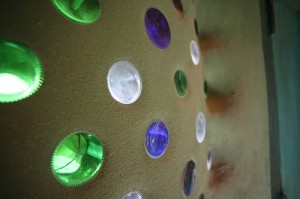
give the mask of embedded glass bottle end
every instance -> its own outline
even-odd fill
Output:
[[[99,172],[104,161],[104,151],[102,142],[98,138],[92,134],[88,132],[83,131],[79,131],[71,134],[62,140],[54,151],[51,162],[51,167],[53,174],[58,181],[62,184],[68,186],[77,186],[86,183],[92,179]]]
[[[205,115],[201,112],[199,112],[196,119],[196,124],[195,128],[196,134],[196,138],[198,142],[198,143],[202,143],[204,141],[206,134],[206,122]]]
[[[198,65],[200,62],[200,51],[198,45],[196,41],[192,40],[190,43],[190,52],[192,61],[194,65]]]
[[[36,92],[39,89],[43,82],[43,72],[41,63],[38,57],[32,50],[25,46],[21,44],[6,40],[0,40],[0,102],[13,102],[21,100],[30,96]]]
[[[174,82],[177,93],[180,97],[182,97],[186,96],[187,92],[187,86],[188,82],[186,77],[183,71],[179,70],[177,71],[176,72],[174,76]]]
[[[141,192],[137,191],[133,191],[126,194],[126,195],[121,198],[123,199],[146,199],[146,198]]]
[[[188,197],[189,196],[190,196],[193,190],[194,184],[195,184],[196,174],[195,170],[196,168],[195,162],[192,160],[190,160],[186,165],[184,170],[183,173],[183,178],[182,187],[184,196]]]
[[[102,13],[99,2],[98,0],[52,0],[52,2],[57,9],[62,15],[71,20],[78,23],[83,24],[90,24],[95,22],[100,18]]]
[[[167,48],[168,47],[170,43],[171,37],[170,29],[167,21],[165,17],[158,9],[154,8],[151,8],[147,10],[145,17],[145,27],[148,35],[150,39],[158,48],[163,49]]]
[[[125,61],[121,61],[114,63],[109,70],[107,77],[107,82],[109,91],[112,97],[117,101],[122,104],[131,104],[135,102],[140,96],[142,91],[142,80],[140,75],[138,71],[132,63]]]
[[[145,148],[148,155],[152,158],[158,158],[162,157],[164,153],[165,153],[168,146],[169,137],[167,128],[163,121],[159,120],[155,120],[150,126],[146,134],[145,144]]]

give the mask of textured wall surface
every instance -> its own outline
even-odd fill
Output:
[[[1,198],[121,198],[125,193],[137,189],[144,193],[148,199],[184,198],[181,188],[182,172],[187,162],[192,159],[196,164],[196,182],[191,198],[198,198],[201,191],[209,198],[270,198],[270,190],[268,124],[266,85],[262,45],[259,2],[243,0],[215,1],[206,0],[192,1],[183,1],[184,18],[178,19],[172,1],[100,1],[103,13],[101,18],[96,23],[85,26],[74,23],[61,16],[50,2],[37,0],[23,1],[8,1],[0,7],[0,37],[24,43],[37,52],[43,64],[45,80],[40,90],[30,98],[16,103],[0,104],[1,150],[1,173],[2,179]],[[94,180],[87,184],[76,188],[64,187],[55,180],[50,169],[50,160],[55,147],[66,136],[76,130],[86,130],[98,136],[104,143],[106,157],[103,167]],[[111,64],[121,60],[126,60],[134,64],[141,74],[143,85],[141,97],[132,105],[121,105],[112,98],[107,88],[106,76]],[[155,7],[162,11],[167,19],[171,30],[171,43],[167,49],[161,51],[150,41],[144,27],[144,15],[149,7]],[[169,130],[169,146],[163,157],[154,160],[148,157],[144,148],[144,139],[146,131],[152,121],[159,118],[165,122]],[[199,34],[213,35],[218,45],[215,49],[202,49],[202,63],[198,66],[193,65],[189,50],[190,41],[197,38],[194,29],[194,20],[195,16],[198,22]],[[230,171],[223,184],[215,188],[208,186],[212,175],[206,171],[206,151],[210,145],[219,161],[227,164]],[[204,79],[208,82],[209,88],[222,95],[229,95],[232,105],[224,113],[209,113],[205,100],[203,86]],[[188,81],[188,92],[186,98],[179,98],[176,93],[173,81],[174,72],[181,68],[186,74]],[[207,137],[203,144],[197,143],[195,135],[195,119],[199,111],[205,112],[207,120]]]
[[[208,136],[209,144],[217,151],[224,161],[233,166],[233,173],[227,184],[217,190],[212,191],[208,190],[208,198],[271,198],[270,194],[269,153],[267,101],[264,65],[261,39],[259,5],[259,1],[238,1],[232,0],[225,3],[221,1],[216,2],[210,1],[199,1],[197,7],[198,7],[197,14],[201,31],[217,35],[220,44],[218,48],[204,53],[204,73],[207,81],[217,92],[226,94],[234,93],[233,103],[232,107],[223,114],[215,115],[208,113]]]

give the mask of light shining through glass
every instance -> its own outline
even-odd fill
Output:
[[[190,43],[190,52],[192,60],[194,64],[194,65],[198,65],[200,61],[200,51],[197,43],[195,42],[197,41],[192,40]]]
[[[37,91],[41,85],[43,81],[43,77],[41,64],[38,58],[34,52],[24,45],[9,41],[5,40],[0,40],[0,102],[13,102],[21,100],[28,97]]]
[[[5,94],[9,94],[18,93],[24,91],[26,91],[30,86],[29,84],[18,76],[12,74],[6,73],[2,73],[4,74],[0,74],[0,93]]]
[[[204,114],[201,112],[199,112],[197,116],[196,123],[196,136],[198,143],[202,143],[204,141],[206,133],[206,122]]]
[[[126,194],[126,195],[121,198],[123,199],[145,199],[145,198],[142,193],[141,193],[137,191],[132,191],[134,192],[130,192]]]
[[[186,197],[190,196],[193,190],[194,185],[195,183],[196,173],[195,168],[196,170],[196,166],[194,161],[190,160],[187,164],[183,172],[183,181],[182,186],[183,192]]]
[[[159,158],[163,156],[163,155],[166,151],[168,146],[169,138],[168,130],[165,124],[162,120],[155,120],[150,126],[146,134],[145,144],[145,148],[148,155],[152,158]]]
[[[178,95],[182,97],[186,96],[187,92],[187,86],[188,82],[185,75],[183,71],[179,70],[177,71],[176,72],[174,76],[174,82],[176,90]]]
[[[169,26],[167,20],[163,14],[162,12],[155,8],[151,8],[147,10],[145,17],[145,27],[148,35],[150,39],[158,48],[163,49],[167,48],[169,46],[171,38],[171,34]]]
[[[107,77],[107,81],[109,92],[110,92],[112,97],[117,101],[123,104],[130,104],[136,101],[140,96],[142,89],[142,81],[140,75],[138,71],[132,63],[125,61],[120,61],[113,64],[108,73]]]
[[[212,167],[212,153],[211,148],[209,148],[207,154],[207,161],[206,159],[207,165],[207,170],[210,171]]]
[[[59,12],[69,19],[78,23],[84,24],[88,24],[92,23],[96,21],[100,18],[101,14],[101,12],[100,5],[98,0],[52,0],[52,2]]]
[[[76,186],[87,182],[93,178],[100,169],[103,163],[104,157],[103,146],[100,140],[92,134],[88,132],[76,132],[66,137],[57,147],[53,155],[51,167],[52,167],[52,171],[57,180],[64,185],[71,186]]]

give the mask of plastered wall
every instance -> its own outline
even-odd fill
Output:
[[[198,198],[201,191],[209,198],[270,198],[267,102],[260,24],[259,2],[242,0],[218,1],[183,1],[184,18],[178,19],[172,1],[100,1],[103,13],[98,22],[85,26],[71,22],[58,13],[50,1],[7,1],[0,8],[0,37],[24,43],[37,52],[43,64],[45,80],[40,90],[30,98],[16,103],[0,104],[1,148],[1,174],[2,178],[1,195],[5,198],[120,198],[126,193],[133,190],[140,190],[148,198],[163,199],[184,198],[182,191],[182,172],[187,162],[192,159],[196,164],[196,181],[191,198]],[[78,130],[86,130],[96,135],[103,141],[106,158],[99,174],[90,183],[76,188],[64,187],[56,181],[51,172],[50,163],[52,154],[57,144],[67,135]],[[143,85],[142,95],[133,105],[122,105],[115,101],[108,91],[106,79],[107,73],[112,64],[121,60],[129,61],[134,64],[141,74]],[[144,15],[149,7],[158,8],[165,16],[171,29],[171,42],[168,48],[164,50],[158,49],[148,38],[144,25]],[[154,119],[162,119],[167,125],[169,132],[169,146],[163,157],[154,160],[147,156],[144,147],[145,132]],[[217,157],[231,168],[230,176],[216,190],[209,187],[210,173],[206,171],[206,153],[209,146],[213,148]],[[196,16],[200,34],[216,35],[214,40],[219,42],[218,48],[202,49],[202,60],[199,66],[192,65],[189,48],[190,41],[198,39],[194,29],[194,20]],[[222,113],[212,113],[207,110],[203,87],[205,78],[211,89],[225,96],[229,95],[232,106]],[[182,69],[188,78],[188,92],[185,98],[178,97],[174,86],[173,77],[177,69]],[[204,112],[207,120],[207,136],[203,145],[197,142],[195,134],[195,122],[198,111]]]

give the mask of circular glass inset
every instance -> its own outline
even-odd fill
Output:
[[[211,149],[210,147],[207,153],[207,161],[206,159],[207,165],[207,170],[210,171],[212,166],[212,154]]]
[[[205,199],[205,197],[203,193],[202,192],[199,196],[199,199]]]
[[[160,120],[155,120],[150,126],[147,131],[146,136],[145,145],[146,151],[151,158],[160,158],[165,152],[168,146],[168,131],[166,125]]]
[[[154,8],[150,8],[146,13],[145,18],[145,27],[148,35],[152,42],[159,48],[164,49],[168,47],[171,39],[171,35],[168,23],[165,17],[158,9]]]
[[[122,199],[145,199],[144,195],[141,193],[137,191],[133,191],[134,192],[127,193],[124,197],[123,195]]]
[[[179,18],[183,17],[183,8],[182,1],[180,0],[172,0],[173,3],[176,10],[176,14],[177,12],[178,17],[181,17]]]
[[[117,101],[123,104],[130,104],[136,101],[139,97],[141,93],[142,89],[142,81],[140,75],[138,71],[134,66],[134,65],[126,61],[120,61],[113,64],[108,73],[107,78],[108,88],[113,98]]]
[[[191,195],[195,182],[196,174],[195,170],[196,166],[194,162],[195,161],[190,160],[187,164],[183,172],[183,182],[182,186],[184,195],[187,197]]]
[[[177,71],[176,72],[174,76],[174,82],[177,93],[179,96],[184,97],[186,95],[187,91],[187,82],[188,84],[185,74],[182,72],[184,71],[179,70]]]
[[[196,41],[192,40],[190,43],[190,51],[192,60],[194,64],[194,65],[198,65],[200,61],[200,50],[199,52],[198,43],[197,45]]]
[[[88,24],[92,23],[96,21],[100,18],[101,14],[101,12],[100,5],[98,0],[51,0],[52,2],[58,10],[62,14],[69,19],[78,23],[84,24]]]
[[[206,99],[208,96],[208,86],[207,81],[204,81],[204,92]]]
[[[198,36],[199,32],[198,34],[198,23],[195,17],[194,22],[194,27],[196,35]]]
[[[206,122],[204,114],[201,112],[199,112],[197,116],[196,123],[196,136],[198,143],[202,143],[204,141],[206,133]]]
[[[104,159],[104,151],[103,146],[100,140],[95,136],[88,132],[80,131],[72,134],[63,139],[59,144],[54,152],[52,157],[51,164],[52,171],[57,180],[62,184],[68,186],[75,186],[83,184],[89,181],[97,174],[101,167],[103,163]]]
[[[43,81],[43,73],[41,64],[38,57],[36,55],[32,50],[21,44],[20,44],[5,40],[0,40],[0,102],[14,102],[28,97],[37,91],[41,85]]]

